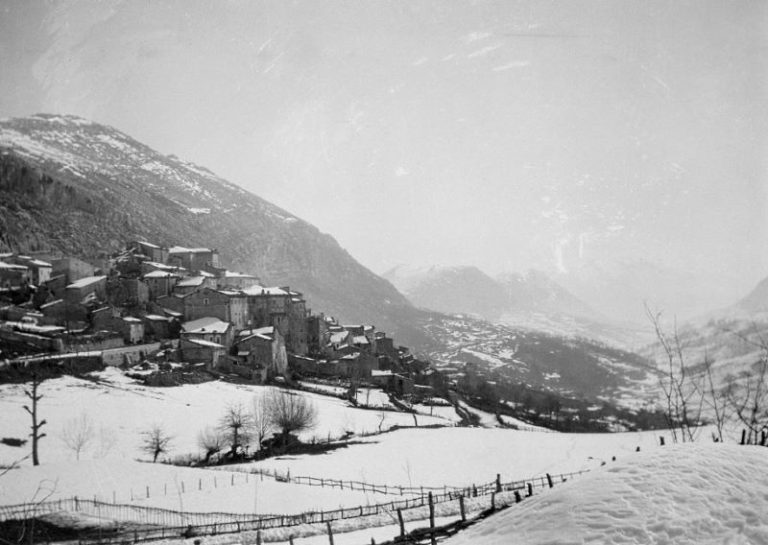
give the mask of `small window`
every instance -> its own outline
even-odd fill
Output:
[[[204,298],[203,300],[203,304],[207,306],[208,304],[209,306],[209,298]]]

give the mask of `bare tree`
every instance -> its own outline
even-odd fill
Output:
[[[289,434],[314,428],[317,422],[317,411],[307,398],[301,395],[283,390],[272,390],[266,399],[266,403],[269,419],[273,426],[279,430],[283,438],[283,445],[285,447]]]
[[[686,364],[682,342],[675,322],[671,335],[665,332],[661,323],[661,312],[653,313],[646,304],[646,313],[653,326],[658,341],[663,351],[664,357],[658,377],[660,386],[666,403],[665,416],[674,442],[678,441],[678,428],[681,442],[694,441],[696,431],[701,422],[701,414],[704,397],[702,394],[703,390],[697,383]]]
[[[252,423],[252,416],[241,403],[235,403],[228,406],[220,421],[220,429],[230,447],[229,455],[233,457],[236,456],[238,449],[243,447],[249,442]]]
[[[259,449],[261,449],[261,444],[273,430],[273,425],[270,417],[266,397],[256,395],[253,399],[252,427],[254,438],[255,438]]]
[[[225,441],[220,430],[210,427],[208,427],[198,433],[198,445],[205,455],[204,462],[207,464],[212,456],[224,449]]]
[[[67,448],[73,451],[76,455],[78,461],[81,453],[94,438],[94,430],[93,425],[87,413],[83,411],[79,417],[72,418],[66,422],[61,434],[61,438]]]
[[[159,455],[170,452],[170,445],[172,438],[163,428],[160,424],[153,424],[151,428],[142,433],[142,450],[153,457],[153,462],[156,462]]]
[[[32,409],[27,405],[22,406],[30,415],[32,419],[31,430],[30,435],[32,439],[32,451],[33,465],[39,465],[38,448],[38,441],[47,435],[39,431],[41,427],[48,422],[44,419],[38,422],[38,402],[43,396],[38,393],[38,388],[42,381],[41,376],[37,373],[32,373],[32,386],[31,390],[24,389],[25,394],[31,401]]]
[[[729,405],[728,396],[729,389],[723,390],[716,387],[713,377],[713,362],[708,353],[705,353],[704,362],[703,362],[706,380],[704,396],[703,395],[704,402],[711,410],[714,416],[716,429],[716,440],[722,443],[724,441],[723,432],[724,426],[729,417],[728,410]]]
[[[750,370],[746,371],[740,375],[740,386],[732,382],[728,390],[730,403],[740,422],[746,427],[749,434],[748,442],[751,442],[754,435],[754,442],[758,443],[758,435],[768,428],[768,346],[763,351],[758,361],[753,364]]]

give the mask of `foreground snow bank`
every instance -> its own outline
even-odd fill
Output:
[[[664,448],[626,458],[624,462],[612,463],[582,478],[526,500],[521,504],[488,519],[447,541],[447,545],[505,545],[511,543],[568,545],[589,543],[618,544],[673,543],[678,544],[768,544],[768,451],[764,448],[717,444],[689,444]]]

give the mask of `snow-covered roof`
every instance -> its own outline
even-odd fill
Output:
[[[286,296],[290,294],[281,288],[277,287],[273,287],[251,286],[242,290],[244,294],[251,296],[266,295],[270,295],[277,296],[282,295]]]
[[[144,265],[150,266],[160,270],[174,271],[182,268],[157,262],[145,261]]]
[[[211,278],[214,278],[215,276],[215,275],[207,271],[202,270],[198,272],[199,276]]]
[[[253,279],[257,279],[257,277],[255,276],[243,273],[235,272],[227,270],[226,272],[225,270],[225,278],[236,278]]]
[[[92,285],[106,279],[106,276],[91,276],[80,279],[70,285],[66,286],[66,289],[78,289]]]
[[[143,241],[138,241],[138,244],[140,244],[151,248],[160,249],[160,246],[154,244],[149,242]]]
[[[15,270],[28,270],[28,267],[21,265],[12,264],[0,261],[0,269]]]
[[[134,323],[141,323],[143,322],[139,319],[134,317],[124,317],[121,319],[125,322]]]
[[[379,377],[392,376],[393,374],[394,373],[390,370],[375,370],[375,369],[371,371],[371,376],[374,377]]]
[[[219,348],[224,349],[225,347],[223,345],[216,343],[200,339],[184,339],[188,342],[201,346],[213,348]]]
[[[347,338],[349,336],[349,332],[347,331],[340,331],[342,332],[333,333],[330,338],[330,342],[334,344],[338,344],[344,342]]]
[[[197,248],[189,248],[178,246],[174,246],[169,249],[169,253],[173,254],[184,253],[205,253],[212,251],[208,248],[199,247]]]
[[[264,327],[244,330],[238,333],[238,336],[243,337],[254,335],[273,335],[275,328],[272,326],[268,326]]]
[[[30,259],[29,264],[33,265],[39,268],[41,267],[46,268],[51,268],[54,266],[50,263],[42,260],[36,259]]]
[[[352,340],[352,343],[356,345],[366,345],[370,344],[368,339],[364,335],[362,336],[354,336]]]
[[[175,285],[178,287],[196,287],[202,285],[206,279],[202,276],[195,276],[184,279],[180,281]]]
[[[230,297],[244,296],[245,295],[242,291],[234,290],[221,289],[219,290],[215,290],[220,293]]]
[[[154,270],[144,275],[144,278],[165,278],[176,277],[179,276],[167,270]]]
[[[224,334],[231,326],[231,324],[214,317],[205,317],[186,322],[181,325],[184,332],[191,333],[219,333]]]
[[[163,307],[162,309],[168,316],[173,317],[182,317],[183,313],[175,311],[171,309],[165,308]]]
[[[152,321],[168,321],[168,317],[158,315],[154,314],[149,314],[145,316],[145,319]]]

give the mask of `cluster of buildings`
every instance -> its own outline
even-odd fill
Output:
[[[26,340],[59,338],[59,350],[105,349],[171,340],[164,357],[178,361],[206,364],[207,368],[233,372],[258,383],[291,372],[309,375],[402,384],[406,374],[423,364],[414,360],[405,347],[396,347],[390,337],[369,325],[341,325],[329,316],[311,313],[302,294],[285,286],[263,286],[258,276],[230,271],[222,266],[216,249],[175,247],[167,248],[142,240],[129,243],[125,250],[95,265],[66,255],[49,257],[0,254],[0,297],[16,304],[0,306],[0,318],[15,324],[13,335],[24,334]],[[0,340],[11,334],[8,327],[0,327]]]

